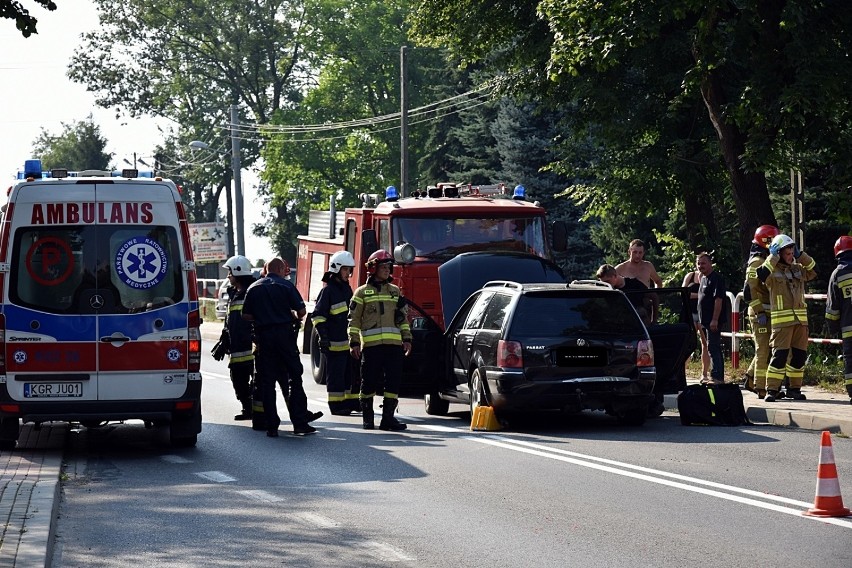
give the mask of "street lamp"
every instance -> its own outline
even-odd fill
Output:
[[[196,140],[190,142],[189,146],[193,148],[213,151],[223,155],[230,153],[232,157],[231,163],[234,182],[234,187],[236,227],[236,248],[237,254],[245,256],[244,220],[243,215],[243,196],[241,182],[241,171],[239,139],[232,135],[232,148],[230,152],[217,150],[213,148],[208,144],[204,142]],[[231,233],[233,219],[231,213],[231,202],[230,187],[228,187],[227,198],[227,218],[229,233]]]
[[[135,169],[137,169],[137,163],[154,170],[155,168],[150,165],[144,161],[143,157],[138,157],[134,151],[133,156],[133,162],[132,162],[126,158],[122,159],[127,165],[131,166]],[[145,157],[157,159],[153,156],[145,156]]]

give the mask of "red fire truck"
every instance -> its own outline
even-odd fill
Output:
[[[351,282],[353,289],[367,281],[367,274],[364,262],[375,250],[384,249],[393,253],[396,264],[393,273],[394,280],[410,303],[409,314],[413,331],[421,331],[421,341],[416,336],[414,351],[406,363],[406,384],[421,382],[411,376],[428,375],[428,356],[433,342],[439,341],[445,324],[454,316],[456,305],[448,311],[442,296],[438,268],[447,261],[467,253],[507,251],[546,259],[550,258],[545,211],[540,205],[526,201],[523,185],[508,190],[504,184],[481,186],[469,184],[442,183],[414,193],[411,197],[399,198],[393,185],[387,189],[384,201],[379,202],[376,194],[362,194],[362,207],[348,208],[344,211],[314,211],[310,213],[308,234],[298,238],[297,287],[308,303],[315,300],[323,285],[321,279],[334,252],[344,249],[353,254],[356,264]],[[313,377],[321,383],[323,360],[317,344],[318,340],[308,321],[304,335],[303,352],[311,354]],[[561,224],[554,227],[554,249],[564,248],[565,227]]]

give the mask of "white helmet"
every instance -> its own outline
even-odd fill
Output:
[[[252,267],[250,261],[245,256],[239,255],[235,255],[228,259],[222,267],[227,269],[235,276],[239,276],[252,275]]]
[[[352,254],[345,250],[343,251],[338,251],[331,256],[329,263],[328,272],[333,273],[339,273],[340,267],[346,267],[355,268],[355,260]]]
[[[778,250],[780,250],[795,245],[795,241],[789,236],[785,234],[777,234],[772,240],[770,246],[777,245]]]

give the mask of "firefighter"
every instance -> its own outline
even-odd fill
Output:
[[[227,335],[230,377],[236,396],[242,407],[241,412],[234,416],[234,420],[249,420],[252,416],[252,379],[254,372],[254,361],[251,324],[242,318],[242,310],[247,288],[255,281],[250,261],[244,256],[238,255],[228,258],[223,267],[228,270],[228,303],[223,334]]]
[[[757,276],[757,270],[765,261],[768,254],[768,248],[773,238],[780,233],[779,229],[772,225],[762,225],[756,229],[747,263],[745,285],[743,291],[743,297],[748,305],[747,313],[754,341],[755,353],[746,373],[745,388],[756,393],[759,399],[764,399],[766,394],[766,370],[770,356],[769,340],[770,334],[770,309],[769,292],[766,286]]]
[[[829,280],[825,318],[830,330],[833,334],[839,333],[842,340],[842,350],[844,362],[844,380],[847,393],[850,397],[850,404],[852,404],[852,236],[843,235],[837,240],[834,246],[834,252],[838,263]]]
[[[814,260],[798,248],[793,239],[783,233],[773,238],[769,247],[769,255],[757,271],[757,278],[767,286],[770,300],[771,324],[770,340],[771,356],[766,373],[766,402],[775,402],[779,397],[780,387],[785,377],[789,380],[788,397],[797,400],[806,400],[805,395],[801,393],[808,342],[808,318],[805,297],[805,283],[816,277]]]
[[[393,284],[391,273],[394,258],[386,251],[381,248],[369,256],[366,266],[370,275],[365,283],[354,292],[350,307],[349,334],[351,355],[356,359],[363,357],[361,364],[362,382],[360,400],[364,429],[375,429],[374,421],[373,400],[378,388],[383,388],[384,395],[382,417],[379,428],[383,430],[400,431],[406,429],[406,425],[399,422],[394,416],[398,403],[398,396],[403,369],[403,357],[410,353],[412,347],[410,326],[407,320],[407,308],[399,288]]]
[[[319,346],[325,357],[324,375],[329,409],[333,415],[347,416],[360,410],[357,391],[352,393],[352,371],[353,361],[349,354],[349,343],[348,326],[349,306],[353,293],[349,283],[349,279],[355,266],[355,261],[352,254],[345,250],[334,253],[329,260],[329,266],[322,279],[326,284],[318,295],[311,319],[319,337]]]

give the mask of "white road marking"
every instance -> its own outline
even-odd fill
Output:
[[[269,492],[262,490],[245,490],[236,492],[238,493],[258,501],[273,503],[283,501],[284,498]]]
[[[218,471],[208,471],[206,472],[196,472],[195,474],[200,477],[219,483],[231,482],[236,481],[236,478],[230,476],[222,472]]]
[[[319,514],[308,512],[294,513],[294,517],[306,524],[308,524],[320,528],[330,529],[339,527],[340,525],[337,521]]]
[[[462,438],[479,443],[568,463],[672,487],[795,516],[852,529],[852,521],[835,518],[827,518],[802,516],[803,509],[795,509],[753,499],[667,479],[665,477],[688,480],[718,488],[724,488],[770,500],[775,500],[791,504],[799,504],[809,508],[811,504],[707,481],[687,477],[597,457],[565,451],[513,440],[500,436],[463,436]]]
[[[164,461],[172,463],[179,464],[193,463],[193,461],[178,455],[162,455],[161,458]]]
[[[416,559],[389,545],[384,543],[373,541],[368,541],[361,544],[360,546],[368,550],[366,551],[383,562],[411,562],[416,560]]]

